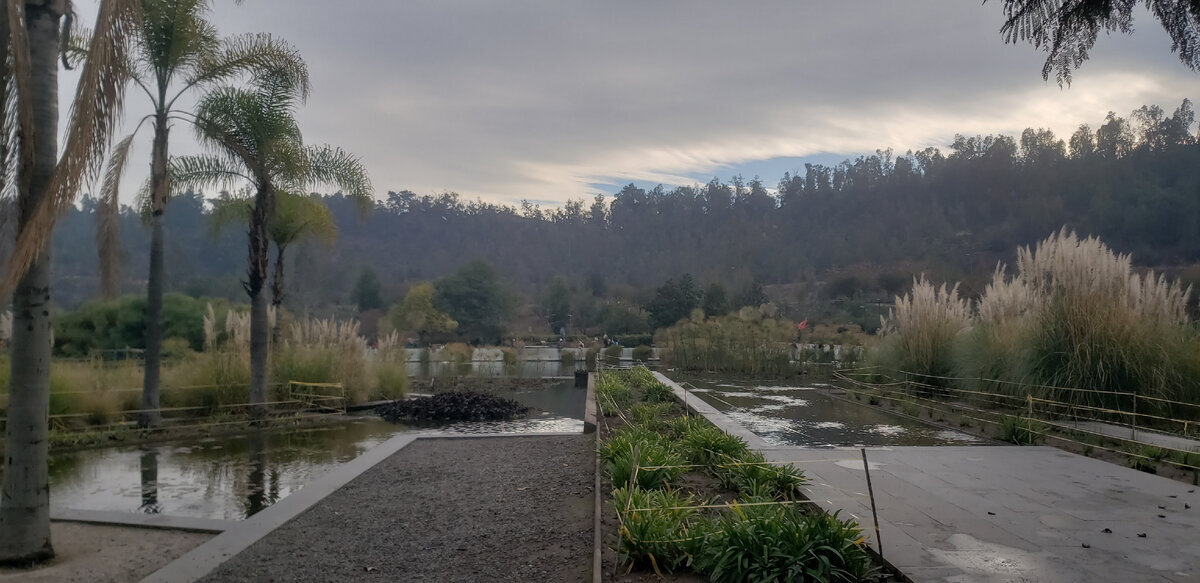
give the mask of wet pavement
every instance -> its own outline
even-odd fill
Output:
[[[876,538],[860,449],[777,445],[755,434],[731,416],[669,383],[705,417],[728,432],[741,436],[773,461],[794,463],[811,479],[806,494],[822,507],[857,519],[874,548],[881,544],[883,557],[916,582],[975,583],[1068,582],[1195,582],[1200,578],[1200,495],[1196,487],[1049,447],[982,446],[895,446],[866,448],[879,520],[880,535]]]

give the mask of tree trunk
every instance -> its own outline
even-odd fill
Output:
[[[284,257],[286,246],[281,246],[277,244],[277,253],[276,262],[272,284],[272,305],[275,311],[275,321],[272,329],[271,340],[272,345],[278,347],[281,340],[281,323],[282,321],[280,309],[284,294]]]
[[[161,422],[160,399],[160,380],[162,323],[161,319],[164,285],[163,228],[165,205],[169,190],[167,170],[168,148],[168,120],[165,112],[158,112],[155,117],[153,150],[151,171],[152,191],[150,262],[147,289],[147,306],[145,331],[144,379],[140,414],[138,420],[140,427],[155,427]]]
[[[273,215],[274,189],[269,184],[259,188],[252,213],[249,237],[248,278],[245,286],[251,302],[250,359],[251,366],[250,391],[251,415],[256,418],[266,417],[267,390],[268,330],[267,298],[264,292],[269,261],[269,219]]]
[[[55,554],[50,542],[48,459],[49,372],[51,351],[50,290],[50,251],[45,249],[14,290],[10,385],[5,434],[5,457],[3,491],[0,501],[0,564],[28,563],[52,558]],[[32,2],[25,5],[31,57],[32,104],[34,135],[25,137],[33,141],[34,157],[28,190],[18,187],[19,229],[24,229],[42,199],[56,164],[58,127],[57,89],[58,25],[62,6]]]

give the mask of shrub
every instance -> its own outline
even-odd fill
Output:
[[[560,362],[563,366],[568,367],[573,367],[576,363],[576,355],[574,351],[569,349],[564,349],[560,351]]]
[[[750,581],[787,581],[792,582],[815,581],[854,583],[867,580],[875,575],[877,570],[869,554],[861,545],[862,533],[854,522],[822,513],[803,514],[791,506],[769,506],[758,512],[755,520],[748,520],[741,507],[721,518],[703,542],[701,554],[696,558],[696,567],[715,583]]]
[[[632,359],[636,362],[647,363],[653,356],[653,348],[645,345],[639,345],[632,350]]]
[[[588,348],[585,353],[586,365],[588,372],[595,372],[597,367],[597,358],[601,348],[593,346]]]
[[[501,349],[503,363],[505,367],[515,367],[518,362],[518,355],[516,349],[506,347]]]
[[[620,359],[622,352],[622,346],[614,344],[602,350],[605,358],[606,364],[615,365]]]

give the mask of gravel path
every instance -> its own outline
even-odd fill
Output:
[[[393,455],[219,567],[202,581],[215,582],[248,581],[391,581],[472,582],[583,581],[590,578],[592,531],[594,435],[484,438],[421,439]]]

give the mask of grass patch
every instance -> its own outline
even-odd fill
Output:
[[[1035,445],[1043,441],[1046,430],[1046,425],[1036,420],[1014,416],[1004,416],[999,425],[997,437],[1003,441],[1009,442],[1018,445]]]

